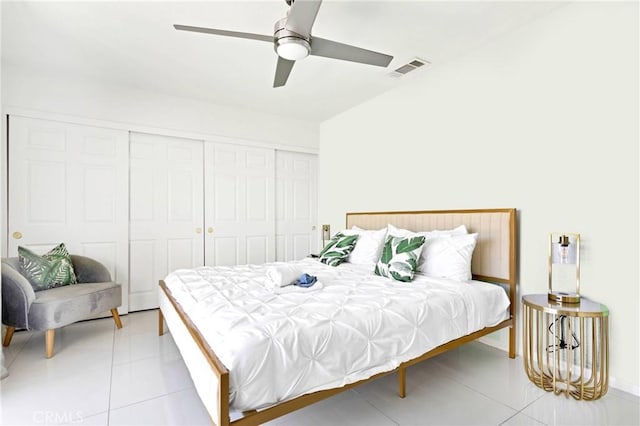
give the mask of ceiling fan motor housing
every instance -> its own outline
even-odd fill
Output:
[[[293,60],[299,60],[309,55],[311,49],[310,40],[296,33],[286,29],[285,26],[287,18],[282,18],[275,23],[274,30],[274,48],[277,54],[284,59]]]

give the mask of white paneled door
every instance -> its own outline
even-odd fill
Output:
[[[113,280],[123,285],[123,303],[119,311],[125,314],[128,310],[128,133],[125,131],[14,116],[9,119],[8,166],[8,256],[16,256],[19,244],[40,253],[44,253],[61,242],[65,243],[70,253],[88,256],[101,262],[109,269]]]
[[[275,198],[274,191],[275,171],[274,150],[213,142],[205,142],[205,221],[206,231],[205,242],[206,264],[212,266],[246,264],[258,264],[275,260]]]
[[[132,132],[130,138],[130,303],[132,311],[158,307],[158,281],[174,270],[204,265],[204,241],[203,142],[199,141]]]
[[[276,151],[276,260],[282,261],[298,260],[318,251],[317,210],[317,155],[284,151]]]

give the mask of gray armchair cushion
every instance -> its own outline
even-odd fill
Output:
[[[111,281],[110,273],[101,263],[83,256],[71,255],[78,283],[72,285],[34,292],[32,286],[20,272],[18,257],[2,258],[2,323],[13,327],[40,330],[58,328],[103,312],[108,311],[121,305],[122,293],[121,285]]]
[[[111,282],[102,282],[100,283],[88,283],[64,286],[42,291],[36,292],[36,299],[32,304],[28,314],[29,329],[40,330],[55,329],[87,318],[93,315],[110,310],[121,305],[121,285]]]

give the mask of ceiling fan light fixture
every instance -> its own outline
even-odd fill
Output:
[[[294,61],[302,59],[308,56],[310,51],[310,45],[305,39],[294,37],[285,37],[277,40],[276,52],[281,57],[285,59]]]

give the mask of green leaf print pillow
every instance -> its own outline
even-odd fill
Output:
[[[424,246],[425,236],[396,237],[398,236],[388,235],[386,239],[380,259],[377,263],[375,269],[375,274],[393,279],[398,281],[407,282],[412,281],[416,270],[419,257]]]
[[[61,243],[47,253],[41,256],[23,247],[18,246],[18,256],[22,274],[28,279],[35,291],[39,291],[71,284],[76,284],[77,282],[72,262],[64,243]]]
[[[345,261],[355,246],[359,235],[345,235],[341,233],[337,233],[327,244],[319,254],[319,261],[330,266],[337,266]]]

